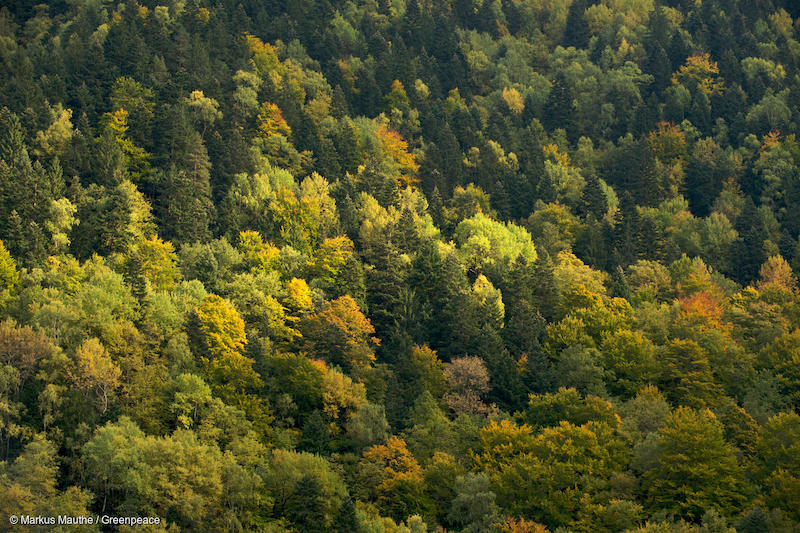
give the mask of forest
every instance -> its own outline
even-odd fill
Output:
[[[797,533],[800,529],[800,5],[791,0],[8,0],[0,3],[0,525],[4,531],[98,531],[320,533]],[[159,516],[157,526],[14,525],[17,516]]]

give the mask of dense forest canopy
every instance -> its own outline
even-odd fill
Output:
[[[159,516],[155,531],[574,533],[787,533],[800,531],[800,9],[790,0],[60,0],[17,0],[0,6],[0,523],[19,515]]]

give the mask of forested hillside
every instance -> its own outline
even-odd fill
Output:
[[[51,531],[47,526],[9,525],[9,516],[101,515],[161,517],[150,531],[404,533],[442,532],[489,533],[788,533],[800,531],[800,115],[800,10],[793,0],[468,0],[6,0],[0,14],[0,530]],[[60,526],[59,531],[100,531],[97,526]]]

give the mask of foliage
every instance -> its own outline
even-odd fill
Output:
[[[0,497],[0,522],[12,515],[160,516],[159,531],[536,532],[786,532],[799,530],[800,273],[800,39],[797,1],[538,0],[307,2],[204,1],[120,2],[95,1],[7,2],[0,11]]]

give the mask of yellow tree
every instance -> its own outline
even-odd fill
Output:
[[[502,93],[502,97],[509,110],[516,115],[521,115],[525,108],[524,99],[517,89],[508,87],[503,89]]]
[[[257,386],[261,383],[259,374],[252,368],[254,360],[241,354],[247,341],[244,326],[244,321],[231,303],[214,294],[207,296],[201,305],[195,308],[193,318],[195,343],[201,353],[201,358],[209,380],[216,392],[225,399],[242,398],[242,391]]]
[[[248,230],[239,233],[239,241],[237,247],[238,251],[242,254],[245,266],[249,269],[256,272],[268,272],[274,269],[277,263],[279,253],[279,249],[270,243],[265,243],[258,231]]]
[[[71,121],[73,113],[71,109],[65,109],[58,103],[55,107],[50,110],[52,122],[46,130],[37,132],[36,139],[36,143],[39,147],[34,150],[35,155],[41,156],[44,155],[50,157],[59,155],[63,152],[70,142],[74,133],[73,125]]]
[[[707,96],[713,94],[722,92],[723,88],[723,82],[718,80],[719,70],[717,62],[710,60],[710,55],[707,53],[700,55],[694,55],[687,58],[686,62],[672,78],[673,85],[683,85],[690,89],[696,89],[701,91]]]
[[[759,277],[756,287],[761,291],[768,288],[782,289],[789,292],[793,293],[797,292],[798,286],[798,281],[787,261],[780,254],[769,258],[760,268]]]
[[[258,125],[258,131],[259,135],[266,139],[272,136],[279,135],[288,138],[291,136],[291,129],[278,106],[269,102],[265,102],[261,104],[257,117]]]
[[[112,112],[106,114],[107,126],[112,133],[117,144],[125,155],[126,165],[133,179],[140,179],[150,172],[150,154],[140,147],[135,145],[128,135],[128,112],[123,108],[119,108]]]
[[[408,152],[408,144],[399,133],[380,126],[376,133],[379,142],[384,156],[394,163],[399,171],[398,182],[401,187],[414,186],[421,180],[414,175],[419,168],[419,164],[417,164],[414,155]]]
[[[232,353],[241,353],[246,343],[246,339],[243,321],[236,310],[230,303],[218,296],[213,294],[206,297],[203,303],[194,310],[196,319],[201,335],[201,339],[207,358],[219,358]]]
[[[97,338],[91,338],[82,343],[76,351],[72,368],[68,372],[72,383],[79,389],[88,394],[92,392],[96,395],[100,411],[104,414],[108,408],[110,396],[120,385],[121,370],[112,360],[105,348]]]
[[[172,289],[181,279],[181,273],[177,265],[177,258],[174,247],[171,242],[161,240],[157,235],[136,244],[133,249],[142,268],[141,273],[150,284],[153,289],[162,291]]]
[[[373,446],[365,451],[358,467],[357,478],[364,497],[376,501],[381,511],[398,520],[427,510],[430,506],[424,491],[424,481],[420,465],[408,449],[405,441],[398,437],[391,437],[383,444]]]
[[[13,295],[19,283],[19,276],[14,259],[8,251],[2,241],[0,241],[0,310],[4,307],[7,302],[11,301]]]
[[[358,305],[352,297],[346,295],[325,304],[324,308],[303,321],[300,328],[303,335],[303,346],[310,353],[360,376],[371,366],[375,359],[374,349],[380,342],[374,337],[375,329],[369,319],[363,315]]]

